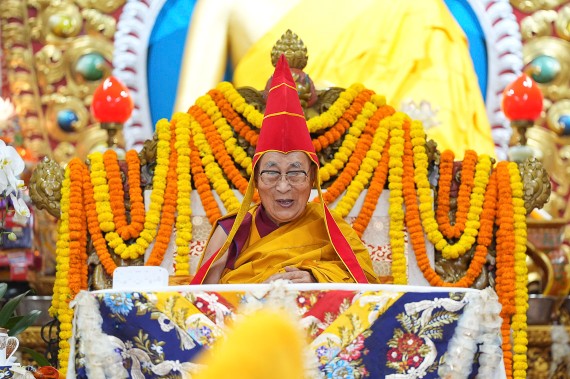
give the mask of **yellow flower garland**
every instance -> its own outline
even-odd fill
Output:
[[[157,146],[157,164],[155,168],[153,180],[153,187],[149,209],[145,216],[144,230],[140,234],[135,243],[127,246],[120,235],[116,232],[111,209],[109,193],[102,153],[98,152],[89,155],[91,166],[90,171],[91,181],[93,185],[96,208],[101,230],[105,233],[105,239],[117,255],[124,259],[135,259],[144,254],[150,244],[156,236],[163,202],[170,155],[170,123],[163,118],[157,124],[158,141]]]
[[[69,303],[71,295],[68,281],[69,261],[69,248],[70,238],[69,219],[71,184],[71,178],[70,167],[68,166],[65,171],[65,176],[62,185],[60,206],[61,214],[58,231],[58,240],[56,244],[56,277],[51,306],[49,312],[52,317],[56,317],[60,322],[60,328],[58,358],[60,365],[60,372],[65,376],[67,369],[70,350],[70,346],[68,341],[71,336],[73,313],[73,309],[69,307]]]
[[[385,128],[385,124],[381,122],[377,128],[374,135],[371,147],[366,153],[359,170],[354,179],[348,187],[345,194],[339,202],[335,209],[343,218],[347,216],[363,190],[369,183],[374,171],[379,163],[384,146],[389,133],[389,129]],[[366,103],[365,107],[367,112],[372,112],[368,118],[368,120],[379,107],[375,104],[379,97],[372,97],[373,103]]]
[[[210,95],[205,95],[197,99],[196,105],[200,107],[209,115],[212,122],[216,127],[223,141],[227,151],[233,157],[235,162],[245,169],[250,176],[252,172],[252,160],[244,149],[237,144],[237,140],[234,136],[234,133],[230,126],[225,119],[217,105]]]
[[[407,117],[404,113],[398,112],[393,115],[388,117],[389,121],[390,136],[389,161],[389,187],[390,191],[389,202],[389,207],[390,225],[389,232],[392,255],[392,274],[394,284],[407,284],[407,262],[405,254],[404,232],[403,191],[402,179],[403,175],[403,163],[402,159],[404,150],[404,138],[403,123]]]
[[[189,145],[190,137],[190,116],[185,113],[176,113],[173,117],[173,121],[176,126],[175,132],[176,136],[176,148],[178,156],[177,173],[177,184],[178,188],[177,201],[176,234],[176,240],[175,275],[189,275],[189,264],[190,244],[192,240],[191,205],[191,191],[190,158],[190,149]]]
[[[335,124],[341,116],[348,108],[355,98],[364,88],[363,84],[357,83],[351,86],[340,94],[338,99],[332,105],[329,109],[318,116],[313,117],[307,121],[309,131],[312,133],[328,128]],[[256,128],[261,128],[263,118],[263,114],[250,105],[246,103],[245,99],[238,93],[231,83],[227,82],[222,82],[215,88],[223,93],[225,97],[236,111],[241,114]]]
[[[511,326],[513,333],[513,378],[526,378],[526,372],[528,367],[527,358],[527,347],[528,343],[527,334],[527,320],[526,315],[528,307],[528,292],[527,287],[528,271],[526,263],[526,244],[527,240],[526,217],[526,210],[524,206],[523,191],[523,186],[518,166],[515,162],[510,162],[508,168],[511,180],[512,196],[512,202],[514,210],[514,223],[515,245],[514,255],[515,263],[515,304],[516,312],[513,316]]]
[[[471,248],[476,240],[480,223],[479,221],[482,210],[482,206],[486,187],[489,181],[492,164],[489,156],[485,155],[479,156],[474,180],[474,184],[470,200],[470,206],[465,229],[462,235],[457,242],[453,244],[448,242],[440,232],[432,205],[434,201],[428,177],[428,172],[427,161],[419,163],[428,157],[425,152],[425,132],[421,123],[412,123],[411,135],[414,148],[415,178],[420,202],[420,213],[423,227],[428,239],[438,250],[442,252],[442,256],[447,259],[455,259],[463,254]]]
[[[319,175],[321,182],[326,182],[333,176],[337,175],[342,170],[355,149],[359,138],[363,131],[369,118],[373,115],[374,111],[379,107],[385,104],[384,97],[377,95],[373,95],[371,99],[372,103],[368,102],[365,105],[362,111],[349,128],[338,151],[334,154],[334,158],[330,162],[326,162],[319,170]]]
[[[223,171],[216,161],[214,157],[213,153],[203,132],[200,123],[192,117],[190,122],[194,143],[201,153],[204,170],[206,175],[212,184],[212,186],[222,201],[227,212],[232,212],[239,209],[240,203],[224,176]]]

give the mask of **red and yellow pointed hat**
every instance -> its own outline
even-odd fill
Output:
[[[300,103],[295,83],[285,56],[281,55],[277,63],[275,71],[271,81],[271,86],[268,93],[265,113],[253,161],[253,168],[264,153],[271,151],[281,152],[285,154],[294,151],[304,151],[318,167],[319,163],[314,147],[312,143],[304,113]]]
[[[262,155],[271,151],[286,154],[295,151],[305,152],[314,163],[319,167],[319,161],[314,148],[299,98],[295,83],[285,56],[281,55],[271,81],[271,85],[267,98],[265,113],[252,163],[254,171],[257,163]],[[323,211],[324,223],[333,247],[357,283],[368,283],[366,276],[348,242],[340,230],[330,211],[323,201],[319,177],[317,173],[316,184],[318,194]],[[200,268],[193,279],[191,284],[200,284],[205,279],[212,264],[222,256],[229,247],[246,214],[250,209],[255,187],[255,175],[251,175],[248,186],[231,230],[223,246],[212,256],[208,262],[200,262]]]

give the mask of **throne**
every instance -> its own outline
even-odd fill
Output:
[[[141,141],[136,140],[145,134],[145,125],[150,125],[150,123],[142,122],[137,117],[141,116],[145,112],[144,101],[140,96],[144,91],[136,87],[144,84],[145,80],[134,80],[131,70],[124,70],[130,72],[127,76],[123,76],[124,81],[133,87],[134,98],[137,103],[137,111],[130,124],[126,125],[125,132],[127,143],[133,146],[139,145]],[[209,220],[212,216],[205,213],[202,207],[203,214],[200,214],[200,208],[193,209],[194,234],[195,240],[193,241],[192,250],[198,253],[203,245],[207,230],[209,230]],[[337,88],[333,88],[325,91],[321,91],[317,93],[317,101],[306,111],[309,113],[319,114],[325,112],[331,107],[345,89]],[[143,177],[147,174],[147,183],[152,182],[152,167],[156,160],[156,137],[153,141],[145,142],[140,154],[141,162],[145,168],[143,170]],[[450,279],[453,280],[455,274],[458,278],[465,270],[469,260],[472,256],[466,255],[465,261],[461,262],[456,261],[449,262],[442,258],[436,259],[436,266],[438,266],[438,271],[443,275],[450,275]],[[263,93],[250,88],[240,88],[237,92],[246,100],[247,104],[259,110],[263,110]],[[533,194],[538,196],[532,199],[528,198],[527,208],[531,209],[537,206],[540,206],[540,202],[545,200],[543,194],[549,192],[541,190]],[[324,150],[322,160],[327,162],[327,156],[334,155],[335,151],[338,150],[338,146],[330,146],[330,150]],[[430,152],[430,162],[432,165],[439,160],[439,156],[437,150],[433,147]],[[496,88],[489,86],[490,90],[487,93],[488,97],[495,96],[494,101],[495,107],[497,102],[496,97],[501,91]],[[536,173],[527,175],[537,182],[545,184],[549,181]],[[480,281],[474,285],[484,287],[489,283],[489,279],[485,273]],[[373,245],[373,249],[376,248],[380,254],[388,248],[385,246]],[[504,127],[504,121],[502,126],[497,126],[495,130],[503,129],[498,135],[508,133]],[[290,33],[287,43],[292,44],[298,44]],[[384,215],[375,215],[377,219],[378,225],[382,225],[382,220],[378,221],[381,217],[388,217],[385,213]],[[224,208],[228,209],[227,204],[220,199],[216,199],[219,204],[223,204]],[[389,276],[387,275],[382,275],[382,266],[378,265],[379,276]],[[117,57],[117,67],[128,68],[120,65],[121,58]],[[525,168],[531,170],[536,169],[536,165],[531,165]],[[191,203],[198,204],[201,202],[195,197]],[[241,171],[242,176],[247,174],[245,166]],[[459,164],[455,173],[460,173],[461,168]],[[499,147],[504,146],[506,142],[498,142]],[[490,66],[489,71],[495,70],[497,66]],[[127,264],[140,264],[140,261],[136,262],[132,261]],[[108,286],[102,280],[99,285]],[[150,134],[145,137],[152,137],[152,130],[150,130]],[[36,174],[41,175],[41,168]],[[98,267],[95,261],[93,266]],[[137,75],[140,71],[134,71]],[[117,71],[118,76],[122,75]],[[117,51],[122,51],[118,47]],[[309,92],[307,97],[311,97]],[[243,148],[247,148],[245,143]],[[493,100],[488,99],[489,103]],[[118,262],[119,265],[124,262]],[[349,213],[347,216],[352,217]],[[538,199],[538,203],[534,201]],[[125,11],[126,14],[130,13]],[[366,240],[365,236],[362,237]]]

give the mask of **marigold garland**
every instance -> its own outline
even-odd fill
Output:
[[[145,264],[147,266],[159,266],[162,262],[166,253],[171,237],[175,220],[176,208],[178,197],[178,177],[177,173],[178,159],[178,153],[176,149],[176,138],[170,138],[170,152],[169,165],[166,180],[166,185],[158,229],[152,250]],[[173,118],[171,125],[171,132],[174,136],[175,128],[175,122]]]
[[[71,299],[71,291],[69,285],[68,273],[70,269],[70,241],[69,218],[71,191],[71,168],[68,166],[65,171],[64,179],[62,183],[60,204],[61,214],[58,229],[58,239],[56,245],[56,276],[51,306],[49,312],[52,317],[56,317],[60,323],[58,359],[60,363],[60,371],[64,376],[67,371],[70,349],[69,339],[71,335],[72,328],[71,323],[73,316],[73,309],[68,306]]]
[[[357,233],[359,237],[362,237],[372,217],[378,203],[379,198],[383,191],[388,174],[389,150],[389,141],[387,138],[385,144],[382,150],[382,155],[380,161],[376,167],[361,209],[352,226]]]
[[[191,150],[190,155],[191,167],[191,171],[196,189],[200,197],[202,205],[206,213],[206,215],[211,225],[213,225],[217,219],[221,217],[222,214],[212,192],[209,181],[203,170],[199,151],[190,137],[189,143]]]
[[[384,120],[395,112],[394,108],[384,105],[377,108],[374,114],[368,121],[361,139],[358,142],[355,150],[359,154],[351,154],[346,166],[322,196],[325,203],[329,204],[336,200],[352,181],[360,166],[364,154],[370,158],[375,158],[378,163],[379,154],[382,154],[383,148],[389,136],[389,128]],[[371,144],[367,137],[373,134],[373,139]]]
[[[514,218],[514,214],[510,174],[508,168],[508,162],[499,162],[496,167],[498,184],[498,217],[496,221],[498,228],[496,235],[497,249],[496,260],[496,284],[495,288],[502,306],[501,315],[503,322],[501,329],[503,340],[502,346],[507,378],[513,378],[513,368],[511,338],[511,317],[516,313],[515,302],[515,261],[514,257],[515,251]]]
[[[209,116],[211,121],[216,128],[217,134],[221,139],[227,153],[232,156],[234,161],[241,167],[247,170],[248,175],[251,175],[252,165],[252,160],[244,149],[237,144],[237,140],[234,136],[234,132],[228,123],[217,101],[214,101],[214,96],[218,95],[218,97],[223,99],[223,95],[216,90],[212,90],[206,95],[201,97],[196,101],[196,105],[202,108],[203,111]],[[231,109],[231,106],[226,102],[226,107]]]
[[[513,343],[513,378],[526,378],[526,374],[528,366],[527,359],[527,347],[528,343],[527,334],[528,287],[527,289],[528,271],[526,263],[526,244],[527,240],[526,217],[526,210],[524,205],[523,192],[523,186],[519,169],[517,164],[509,161],[508,168],[512,193],[513,217],[515,246],[514,250],[515,272],[515,313],[512,317]]]
[[[404,132],[401,125],[405,122],[409,122],[409,118],[403,113],[398,112],[390,117],[389,128],[390,128],[389,167],[389,187],[390,191],[389,202],[389,209],[390,225],[389,234],[392,253],[392,275],[394,279],[394,284],[407,284],[407,262],[405,254],[404,231],[404,221],[402,184],[403,170],[402,158],[404,150]]]
[[[451,182],[454,164],[454,154],[450,151],[443,152],[440,161],[440,177],[438,187],[438,192],[436,216],[439,225],[439,229],[444,236],[448,238],[456,238],[460,237],[465,228],[471,202],[470,198],[474,183],[475,172],[475,168],[477,161],[477,154],[472,150],[466,150],[461,168],[461,182],[457,199],[457,209],[455,213],[455,224],[451,226],[449,217],[450,207],[450,196]]]
[[[360,194],[368,184],[381,158],[382,150],[386,142],[388,135],[388,130],[381,125],[379,127],[379,121],[393,112],[391,107],[382,107],[377,109],[375,113],[366,126],[358,142],[354,153],[350,156],[348,164],[339,177],[348,171],[348,176],[357,170],[357,172],[350,182],[344,195],[335,208],[343,217],[346,217],[354,205]],[[323,197],[325,201],[330,200],[329,196]],[[375,143],[374,148],[370,147]],[[328,189],[326,193],[330,193]],[[334,191],[331,196],[334,195]]]
[[[201,124],[193,116],[191,119],[191,126],[193,143],[200,152],[202,163],[206,175],[215,190],[222,201],[227,212],[232,212],[239,209],[240,203],[233,191],[224,177],[223,172],[221,168],[216,161],[206,137],[203,132]]]
[[[492,239],[496,202],[496,175],[492,175],[486,190],[481,219],[481,228],[478,235],[477,245],[475,253],[464,276],[459,281],[451,283],[444,281],[431,266],[427,253],[424,234],[422,227],[414,180],[415,174],[413,152],[412,133],[408,123],[404,123],[404,129],[405,133],[403,189],[406,208],[406,224],[418,265],[424,276],[432,286],[459,287],[470,287],[480,274],[485,263],[488,249]],[[427,157],[423,156],[416,159],[417,167],[427,167]],[[422,128],[421,124],[413,121],[412,128]],[[421,177],[421,173],[418,173],[417,177]]]
[[[130,215],[131,221],[127,223],[123,186],[123,182],[119,165],[116,151],[112,149],[107,149],[103,155],[103,159],[108,181],[111,209],[116,230],[123,240],[127,240],[138,237],[144,226],[145,214],[144,202],[140,182],[140,161],[136,150],[131,150],[126,152],[127,171],[129,188]]]
[[[190,244],[192,240],[192,225],[191,218],[192,210],[190,197],[191,199],[190,148],[190,118],[188,114],[182,113],[176,113],[173,118],[176,126],[175,130],[176,140],[175,149],[177,153],[177,169],[176,167],[178,193],[176,205],[177,216],[176,217],[176,240],[175,275],[190,275],[189,254],[190,256]]]
[[[357,115],[355,109],[362,109],[366,101],[372,97],[372,91],[363,91],[354,102],[355,108],[349,109],[350,113],[346,115],[347,119],[346,121],[343,115],[343,121],[351,123],[341,145],[331,161],[324,164],[319,170],[319,175],[321,182],[328,181],[333,176],[337,175],[339,171],[343,170],[345,164],[353,154],[360,137],[366,125],[367,121],[372,115],[370,107],[368,108],[368,112],[363,112]],[[312,144],[315,145],[315,139]],[[376,106],[375,104],[369,104]]]

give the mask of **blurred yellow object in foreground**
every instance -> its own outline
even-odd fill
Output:
[[[199,363],[205,365],[204,370],[197,375],[195,379],[300,379],[304,378],[304,365],[303,350],[305,343],[299,327],[283,310],[260,310],[237,322],[228,333],[225,339],[221,339],[208,351],[200,358]]]

